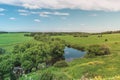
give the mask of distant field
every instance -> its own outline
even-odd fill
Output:
[[[77,44],[82,45],[86,45],[97,44],[101,44],[102,42],[102,44],[106,43],[104,44],[109,43],[120,42],[120,34],[104,34],[102,37],[98,37],[98,35],[91,35],[88,37],[74,37],[69,35],[67,36],[55,36],[58,37],[64,40],[73,44],[76,44],[79,45]],[[108,39],[107,43],[106,41],[105,43],[105,39]]]
[[[25,38],[24,33],[6,33],[4,34],[0,34],[0,47],[7,49],[7,50],[11,50],[11,49],[15,44],[24,42],[29,41],[33,39],[32,37],[26,37]]]

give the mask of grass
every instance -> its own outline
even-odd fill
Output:
[[[7,50],[7,52],[10,52],[15,44],[16,44],[29,41],[34,39],[31,37],[26,37],[25,38],[24,33],[9,33],[7,34],[0,34],[0,47],[1,47]]]
[[[94,80],[109,80],[111,77],[111,80],[119,80],[120,78],[120,45],[120,34],[106,34],[102,36],[104,37],[96,37],[99,35],[92,35],[88,37],[74,37],[70,35],[62,36],[54,36],[52,37],[57,37],[62,39],[71,44],[82,46],[84,46],[86,47],[90,45],[97,44],[104,44],[109,46],[111,51],[111,54],[106,56],[101,56],[94,58],[80,58],[76,59],[71,62],[67,63],[70,65],[68,67],[64,68],[60,68],[50,67],[44,70],[39,70],[35,72],[29,74],[22,77],[20,80],[25,80],[23,79],[30,80],[28,79],[38,80],[40,74],[44,71],[48,70],[55,74],[59,77],[63,77],[64,79],[62,80],[67,80],[66,76],[67,78],[68,76],[69,80],[76,79],[74,80],[78,79],[79,80],[80,78],[85,76],[86,77],[94,78]],[[21,43],[33,40],[33,38],[31,37],[24,37],[23,33],[11,33],[9,34],[0,34],[0,46],[8,50],[6,51],[10,51],[15,44]],[[108,39],[107,43],[106,41],[105,43],[105,39]],[[25,77],[26,76],[28,77]],[[100,79],[97,79],[98,78]]]
[[[52,67],[48,68],[51,72],[55,73],[55,74],[60,76],[65,75],[70,79],[74,79],[77,80],[81,79],[81,77],[93,78],[95,80],[110,80],[108,79],[115,80],[119,80],[120,78],[120,69],[119,71],[120,67],[120,34],[107,34],[103,35],[103,37],[97,37],[97,35],[92,35],[88,37],[74,37],[69,35],[65,36],[54,36],[52,37],[57,37],[62,39],[71,44],[80,45],[87,47],[87,46],[95,44],[106,45],[108,45],[110,47],[111,53],[110,55],[104,56],[99,56],[95,58],[80,58],[76,59],[71,62],[67,63],[69,64],[69,67],[63,68],[58,68]],[[36,72],[32,75],[32,76],[40,74],[42,72],[41,70]],[[107,43],[106,41],[105,43],[105,39],[108,39]],[[33,78],[33,80],[36,80],[36,78]]]
[[[120,42],[119,38],[120,40],[120,34],[106,34],[104,35],[102,36],[104,37],[96,37],[99,35],[92,35],[88,37],[74,37],[70,35],[66,36],[53,36],[56,37],[60,38],[72,44],[80,45],[84,45],[87,46],[85,45],[99,44],[105,44],[109,43]],[[108,39],[107,43],[106,41],[105,43],[105,39]]]

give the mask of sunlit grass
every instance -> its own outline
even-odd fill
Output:
[[[60,38],[71,44],[73,44],[81,46],[81,45],[86,47],[90,45],[97,44],[104,45],[102,44],[109,46],[111,53],[110,55],[103,56],[99,56],[95,58],[80,58],[76,59],[71,62],[67,63],[69,64],[69,67],[63,68],[55,68],[53,67],[47,68],[56,74],[59,74],[59,76],[62,74],[66,75],[67,77],[72,79],[79,80],[83,77],[90,78],[88,79],[95,80],[110,80],[108,79],[115,80],[119,80],[120,78],[120,69],[119,71],[120,67],[120,34],[106,34],[102,37],[100,38],[96,36],[98,35],[92,35],[88,37],[74,37],[69,35],[65,36],[53,36],[56,37]],[[105,39],[108,39],[107,43],[106,41],[105,43]],[[39,73],[38,71],[36,74]]]
[[[0,34],[0,47],[4,48],[9,52],[12,50],[13,46],[20,43],[27,42],[33,40],[33,38],[31,37],[26,37],[25,38],[24,33],[7,33],[5,34]]]

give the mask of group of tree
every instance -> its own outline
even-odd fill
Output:
[[[40,64],[46,64],[43,66],[48,67],[54,65],[57,61],[64,60],[64,51],[65,45],[64,45],[62,40],[61,42],[59,38],[59,40],[54,38],[49,38],[48,36],[44,36],[38,35],[39,36],[34,36],[35,41],[36,40],[41,40],[39,41],[30,42],[18,44],[14,46],[12,53],[1,56],[0,57],[0,76],[1,80],[3,80],[3,79],[7,73],[11,77],[12,77],[14,76],[10,74],[14,74],[13,71],[13,70],[15,67],[18,68],[22,68],[24,73],[26,74],[32,72],[34,68],[36,70],[41,69]],[[48,40],[48,42],[45,41]]]
[[[54,36],[58,36],[71,35],[77,37],[75,36],[80,36],[78,37],[82,36],[85,37],[83,36],[87,36],[91,33],[81,32],[30,32],[32,33],[27,33],[23,35],[25,36],[29,36],[42,35]]]

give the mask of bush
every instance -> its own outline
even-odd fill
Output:
[[[93,45],[89,46],[89,48],[87,49],[87,53],[86,57],[92,57],[97,56],[106,55],[110,54],[110,51],[108,46],[104,45],[100,46],[102,45]]]
[[[69,65],[64,61],[59,61],[55,63],[54,66],[55,67],[59,67],[59,68],[63,67],[67,67]]]
[[[24,36],[30,36],[30,34],[24,34]]]
[[[105,39],[105,42],[109,41],[107,40],[109,39]]]
[[[5,49],[1,48],[0,49],[0,54],[4,54],[5,53]]]

